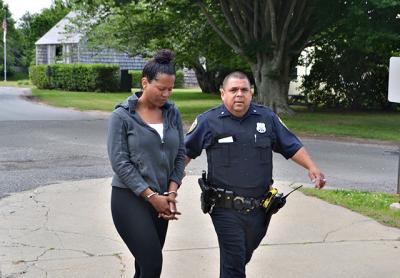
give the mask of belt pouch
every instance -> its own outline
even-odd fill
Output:
[[[232,203],[234,196],[233,191],[226,190],[224,194],[224,198],[223,205],[225,208],[232,208]]]

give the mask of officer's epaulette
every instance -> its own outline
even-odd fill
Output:
[[[267,106],[256,103],[252,103],[253,106],[258,109],[264,112],[269,112],[267,113],[273,112],[271,111],[273,110],[268,107]]]
[[[215,112],[215,110],[220,109],[222,107],[222,103],[221,105],[211,108],[208,110],[202,113],[203,114],[207,114],[213,112]]]

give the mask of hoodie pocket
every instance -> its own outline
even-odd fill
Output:
[[[127,139],[128,149],[130,153],[130,157],[132,158],[132,157],[137,151],[137,147],[139,144],[139,137],[135,131],[131,130],[130,129],[127,133]]]

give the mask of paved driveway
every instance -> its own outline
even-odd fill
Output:
[[[30,89],[26,89],[10,87],[0,87],[0,121],[20,121],[43,120],[75,120],[94,119],[105,118],[95,111],[91,113],[76,111],[77,110],[58,108],[38,103],[32,102],[24,100],[23,96],[30,95]]]
[[[0,88],[0,198],[9,193],[25,190],[48,184],[57,183],[63,181],[107,177],[111,176],[112,172],[109,166],[105,145],[108,113],[82,112],[69,109],[57,108],[35,102],[27,101],[23,96],[30,93],[30,89],[8,88]]]

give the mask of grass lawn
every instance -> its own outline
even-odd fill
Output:
[[[312,113],[303,111],[298,111],[293,117],[287,117],[283,116],[282,118],[287,126],[296,133],[300,134],[344,136],[371,139],[395,141],[400,141],[400,112],[394,112],[392,113],[378,112],[316,112]]]
[[[304,135],[313,135],[342,136],[371,139],[394,141],[400,142],[400,112],[395,113],[373,112],[358,113],[346,112],[308,112],[303,109],[296,107],[292,107],[297,111],[295,115],[290,117],[286,116],[282,117],[287,126],[297,134]],[[42,101],[51,105],[62,107],[73,107],[80,110],[91,110],[112,111],[114,106],[128,97],[131,93],[98,93],[76,92],[68,92],[56,90],[41,90],[34,88],[33,95]],[[190,124],[198,114],[206,110],[219,104],[221,102],[219,95],[202,94],[198,89],[174,89],[171,99],[179,108],[182,114],[183,119],[186,124]]]
[[[104,93],[82,92],[70,92],[55,90],[41,90],[34,88],[31,93],[40,100],[48,104],[60,107],[73,107],[80,110],[91,110],[112,111],[117,103],[124,101],[132,93]],[[178,106],[182,115],[183,121],[189,124],[193,121],[198,114],[220,103],[220,97],[216,95],[202,94],[196,89],[174,89],[173,93],[170,99]]]
[[[27,79],[23,79],[25,80],[14,80],[4,81],[0,81],[0,87],[20,87],[33,88],[33,86],[29,80]]]
[[[30,81],[27,73],[15,73],[11,76],[7,76],[7,81],[4,81],[2,73],[0,79],[3,81],[0,81],[0,87],[25,87],[32,88],[33,86]]]
[[[61,107],[68,107],[75,108],[79,110],[93,110],[108,111],[112,111],[115,105],[128,97],[131,93],[106,93],[84,92],[74,92],[55,90],[43,90],[35,88],[32,91],[32,95],[37,98],[37,99],[50,105]]]
[[[383,224],[389,226],[400,228],[400,211],[390,209],[390,204],[400,201],[400,195],[396,195],[383,193],[375,193],[355,191],[337,190],[320,190],[308,188],[304,188],[300,189],[305,195],[317,197],[330,203],[344,207],[374,219]]]

